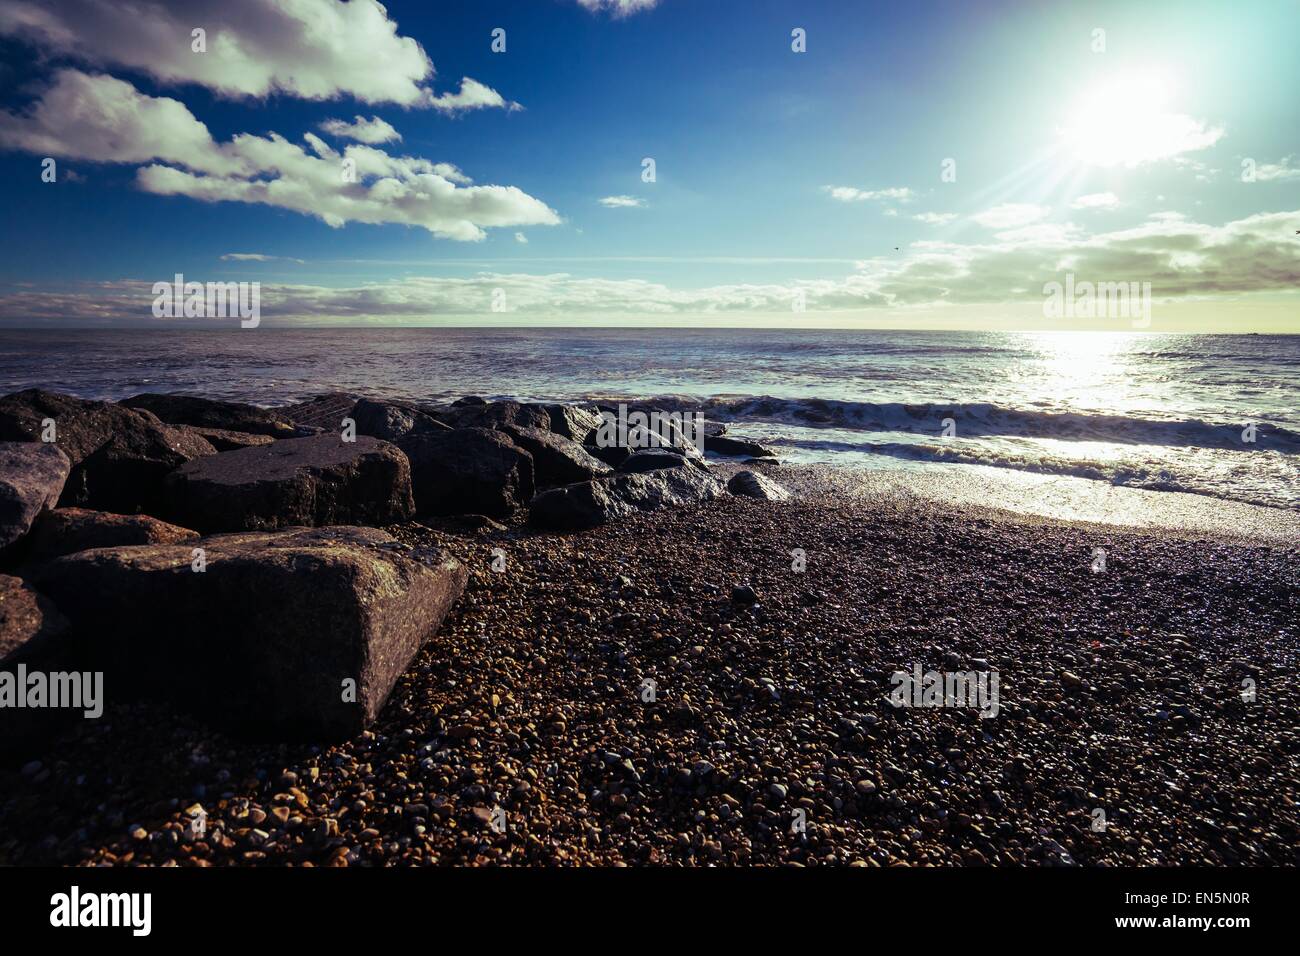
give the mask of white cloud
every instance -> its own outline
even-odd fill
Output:
[[[643,208],[647,205],[644,200],[640,198],[626,195],[604,197],[598,200],[601,205],[610,208]]]
[[[830,194],[833,199],[843,202],[878,201],[892,200],[903,202],[911,201],[915,195],[909,188],[903,187],[890,188],[879,190],[862,190],[855,187],[839,186],[824,186],[823,189]]]
[[[1256,166],[1255,177],[1257,181],[1288,181],[1300,179],[1300,167],[1293,165],[1295,156],[1287,156],[1275,164],[1260,164]]]
[[[345,138],[372,145],[393,141],[401,141],[402,137],[390,124],[378,117],[373,117],[367,120],[358,114],[352,123],[337,119],[326,120],[318,126],[321,130],[336,137]]]
[[[1080,196],[1071,203],[1071,208],[1078,210],[1087,209],[1103,209],[1108,210],[1118,208],[1120,204],[1118,197],[1113,192],[1101,192]]]
[[[527,244],[528,240],[525,234],[521,232],[515,232],[515,238],[516,242],[522,244]]]
[[[366,103],[388,102],[411,106],[427,102],[434,65],[416,40],[398,35],[397,27],[378,0],[133,0],[128,8],[101,0],[8,0],[0,6],[0,34],[25,38],[54,52],[97,66],[119,66],[143,72],[164,83],[195,83],[230,97],[262,97],[278,92],[313,101],[349,96]],[[193,52],[191,30],[206,30],[206,53]]]
[[[1293,237],[1300,225],[1300,210],[1262,214],[1216,227],[1169,217],[1151,219],[1135,228],[1081,238],[1055,234],[1030,242],[994,242],[972,245],[933,241],[915,243],[903,258],[885,257],[864,261],[852,275],[834,278],[679,289],[638,279],[592,279],[563,274],[483,273],[466,278],[418,277],[348,288],[262,283],[262,310],[265,321],[371,321],[414,322],[448,315],[492,318],[493,289],[504,289],[514,317],[596,318],[614,315],[670,316],[704,314],[790,313],[796,291],[802,291],[809,311],[824,312],[1042,300],[1042,285],[1072,271],[1080,282],[1150,282],[1158,298],[1194,298],[1228,294],[1293,292],[1300,281],[1300,245]],[[0,320],[50,322],[114,322],[151,319],[151,280],[99,283],[81,292],[22,290],[0,296]]]
[[[659,0],[576,0],[580,5],[592,13],[604,10],[610,11],[615,17],[625,17],[640,11],[653,9],[657,4]]]
[[[298,264],[305,264],[304,260],[298,258],[277,256],[257,253],[228,253],[219,257],[223,261],[245,261],[262,262],[285,261],[292,262]]]
[[[1041,205],[1021,203],[1005,203],[971,216],[972,221],[987,228],[994,229],[1010,229],[1028,225],[1045,217],[1051,211]]]
[[[144,191],[162,195],[184,195],[204,201],[232,201],[269,205],[319,217],[335,228],[349,222],[405,224],[424,228],[436,236],[464,240],[481,240],[487,227],[558,224],[560,218],[547,205],[512,186],[474,185],[456,166],[413,157],[397,157],[367,145],[351,144],[338,153],[312,132],[303,135],[310,151],[273,132],[267,137],[242,134],[218,145],[203,126],[179,101],[145,96],[118,79],[65,70],[26,116],[0,112],[0,145],[37,153],[113,163],[158,161],[137,171],[137,183]]]
[[[462,77],[460,90],[456,94],[447,93],[426,98],[427,104],[440,111],[450,113],[486,108],[503,108],[513,112],[524,108],[518,103],[506,100],[496,91],[468,77]]]
[[[916,221],[932,225],[945,225],[954,221],[958,218],[957,214],[949,213],[944,213],[924,212],[911,217]]]

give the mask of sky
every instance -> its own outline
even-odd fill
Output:
[[[9,326],[170,325],[193,320],[154,317],[155,282],[258,282],[264,324],[639,325],[1300,332],[1300,56],[1300,1],[1046,4],[997,0],[874,4],[860,0],[478,0],[446,3],[358,0],[138,0],[129,19],[104,0],[0,0],[0,323]],[[1122,283],[1134,293],[1115,314],[1051,310],[1049,287]]]

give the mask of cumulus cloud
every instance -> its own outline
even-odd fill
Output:
[[[462,77],[460,90],[455,93],[445,93],[438,96],[429,96],[426,100],[427,104],[440,111],[447,113],[452,113],[487,108],[503,108],[513,112],[524,108],[518,103],[506,100],[496,91],[468,77]]]
[[[658,4],[658,0],[577,0],[580,6],[592,12],[609,11],[614,17],[625,17],[643,10],[651,10]]]
[[[337,119],[332,119],[322,122],[319,127],[322,131],[339,138],[345,138],[372,145],[393,141],[401,141],[402,137],[390,124],[378,117],[373,117],[367,120],[358,114],[352,123]]]
[[[1118,198],[1113,192],[1102,192],[1080,196],[1071,203],[1071,208],[1078,210],[1089,209],[1115,209],[1121,204]]]
[[[165,84],[198,84],[226,97],[260,97],[280,93],[308,100],[332,100],[346,95],[363,102],[433,107],[444,111],[510,105],[498,93],[472,80],[463,80],[460,92],[435,96],[430,87],[435,71],[433,63],[416,39],[398,35],[398,27],[378,0],[132,0],[129,9],[101,0],[8,0],[0,6],[0,35],[18,37],[50,51],[98,67],[121,67],[142,72]],[[193,30],[202,29],[205,52],[196,52]]]
[[[914,194],[909,188],[903,187],[890,188],[879,190],[863,190],[852,186],[823,186],[823,190],[829,193],[833,199],[843,202],[878,201],[891,201],[908,202],[914,198]]]
[[[645,207],[646,203],[643,199],[636,197],[625,195],[603,197],[597,201],[607,208],[640,208]]]
[[[1044,218],[1050,210],[1041,205],[1022,203],[1004,203],[971,216],[972,221],[987,228],[1004,230],[1025,226]]]
[[[268,321],[369,321],[416,322],[444,316],[492,316],[493,289],[504,289],[510,312],[518,317],[595,318],[613,315],[683,316],[789,312],[798,292],[811,313],[1042,300],[1042,286],[1072,271],[1080,282],[1152,282],[1153,294],[1161,298],[1200,297],[1228,294],[1293,292],[1300,280],[1300,244],[1294,241],[1300,210],[1257,215],[1215,227],[1172,217],[1153,218],[1133,228],[1080,238],[1044,236],[1035,241],[962,244],[934,241],[914,243],[906,256],[866,260],[849,276],[814,280],[722,285],[684,290],[638,279],[581,278],[566,274],[483,273],[466,278],[412,277],[388,283],[343,288],[262,283],[262,312]],[[0,297],[0,320],[85,323],[150,320],[151,281],[100,283],[79,292],[45,292],[26,288]]]
[[[144,191],[162,195],[182,195],[208,202],[231,201],[270,205],[318,217],[336,228],[350,222],[403,224],[421,227],[437,236],[461,240],[481,240],[487,227],[558,224],[559,216],[545,204],[513,186],[475,185],[454,165],[412,157],[396,157],[369,145],[351,144],[338,153],[312,132],[304,135],[308,150],[273,132],[265,137],[241,133],[226,143],[216,143],[207,130],[179,101],[146,96],[116,78],[65,70],[26,116],[0,112],[0,145],[48,155],[117,163],[156,161],[137,172],[137,184]]]

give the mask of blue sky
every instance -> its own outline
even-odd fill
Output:
[[[658,0],[631,12],[597,0],[387,4],[387,20],[369,0],[305,4],[302,23],[263,19],[263,0],[166,3],[118,31],[91,23],[88,0],[5,0],[0,13],[4,98],[0,106],[0,188],[7,213],[0,239],[0,319],[11,324],[148,321],[148,285],[181,271],[189,280],[260,280],[270,321],[814,324],[914,327],[1044,327],[1042,285],[1069,270],[1095,282],[1152,282],[1157,329],[1300,331],[1296,293],[1300,269],[1300,125],[1293,94],[1300,86],[1300,5],[1293,2],[1033,4]],[[428,169],[361,177],[370,219],[327,224],[319,210],[352,208],[354,192],[304,197],[285,207],[226,198],[297,172],[231,145],[235,136],[281,137],[311,160],[340,159],[350,140],[321,131],[322,122],[381,118],[402,137],[367,148],[427,162]],[[374,196],[422,192],[424,179],[445,186],[459,238],[448,238],[442,202],[393,212]],[[459,88],[464,76],[502,103],[472,109],[429,105]],[[211,144],[176,152],[168,123],[207,127]],[[374,34],[339,25],[347,7],[370,15]],[[208,23],[210,50],[192,53],[188,28]],[[233,43],[244,66],[226,65],[218,44]],[[44,157],[57,160],[58,181],[41,181]],[[791,50],[793,28],[806,30],[806,53]],[[642,158],[655,159],[656,182],[642,182]],[[506,30],[506,52],[492,52],[492,30]],[[506,311],[489,310],[494,289],[506,290]],[[193,119],[156,113],[167,99]],[[142,186],[146,166],[173,170]],[[955,182],[940,178],[947,158],[955,159]],[[421,76],[416,43],[433,68]],[[616,196],[640,205],[601,205]]]

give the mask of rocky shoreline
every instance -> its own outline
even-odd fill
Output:
[[[1098,531],[916,502],[826,495],[818,474],[775,464],[765,450],[716,433],[713,451],[758,457],[757,464],[705,458],[676,437],[651,450],[593,442],[599,409],[472,400],[434,407],[334,395],[276,411],[174,396],[143,396],[115,405],[28,391],[0,399],[3,559],[0,663],[103,669],[109,690],[103,717],[38,728],[9,722],[9,756],[0,763],[0,863],[84,865],[707,864],[1294,864],[1299,861],[1297,631],[1300,584],[1296,548],[1108,530],[1104,573],[1093,570]],[[1000,676],[1000,713],[892,707],[890,675],[913,667],[994,671]],[[351,701],[335,693],[346,679],[357,682]]]

